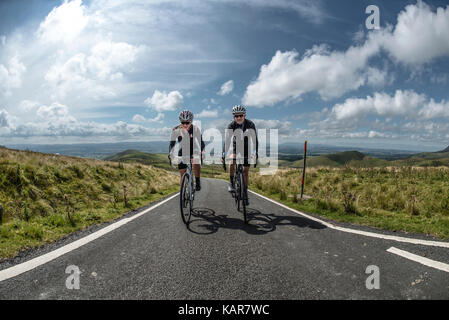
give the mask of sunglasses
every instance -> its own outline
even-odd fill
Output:
[[[182,125],[188,125],[192,122],[181,122]]]
[[[242,114],[240,115],[234,115],[234,118],[242,118],[245,116]]]

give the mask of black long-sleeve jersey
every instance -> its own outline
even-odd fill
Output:
[[[254,130],[255,136],[256,153],[258,156],[258,142],[256,126],[255,125],[251,120],[245,119],[243,123],[240,126],[236,121],[232,121],[228,126],[227,129],[232,131],[233,132],[238,129],[241,129],[243,133],[249,129],[250,129]],[[245,157],[248,157],[248,136],[244,136],[244,149]],[[236,137],[233,137],[233,153],[236,153],[236,140],[235,142]],[[224,148],[225,152],[227,152],[228,145],[226,145],[226,140]]]
[[[194,156],[193,155],[194,147],[194,143],[195,137],[199,136],[200,138],[198,142],[198,143],[201,147],[201,153],[205,148],[205,144],[202,138],[202,135],[198,128],[192,124],[189,129],[188,133],[190,137],[190,157]],[[178,135],[177,140],[170,140],[169,151],[170,154],[171,152],[174,147],[176,143],[176,141],[181,145],[182,137],[181,135]],[[177,126],[173,128],[173,133],[177,130],[183,130],[179,124],[178,126]],[[182,156],[182,148],[180,147],[179,151],[178,152],[178,156]]]

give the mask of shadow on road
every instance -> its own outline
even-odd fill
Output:
[[[301,228],[323,229],[327,227],[312,220],[299,216],[295,216],[277,215],[274,213],[265,214],[256,209],[247,208],[248,224],[244,224],[243,220],[243,216],[240,218],[234,218],[227,215],[216,215],[214,210],[207,208],[194,208],[193,211],[191,221],[187,227],[189,231],[198,234],[206,235],[215,233],[221,228],[241,230],[253,235],[262,235],[276,230],[277,226],[295,226]]]

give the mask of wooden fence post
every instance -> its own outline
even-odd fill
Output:
[[[307,148],[307,141],[305,141],[304,146],[304,158],[303,171],[301,185],[301,193],[300,197],[302,201],[303,198],[304,185],[305,177],[306,166]]]

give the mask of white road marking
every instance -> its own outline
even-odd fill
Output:
[[[357,234],[365,236],[394,241],[421,245],[430,246],[449,248],[449,242],[435,241],[425,240],[395,236],[381,234],[353,229],[336,226],[332,224],[311,216],[287,206],[274,200],[259,194],[253,191],[249,190],[252,193],[266,200],[276,204],[295,213],[305,217],[311,220],[319,223],[327,227],[332,229],[337,230],[348,233]]]
[[[136,219],[154,209],[169,201],[179,195],[177,192],[176,194],[133,216],[128,218],[124,218],[97,231],[87,236],[66,245],[60,248],[25,262],[9,268],[0,271],[0,282],[9,279],[26,272],[51,261],[90,242],[122,226]]]
[[[422,264],[426,266],[434,268],[439,270],[444,271],[449,273],[449,265],[441,262],[436,261],[417,255],[408,252],[403,250],[398,249],[394,247],[391,247],[386,251],[395,254],[408,259]]]

